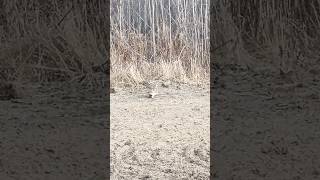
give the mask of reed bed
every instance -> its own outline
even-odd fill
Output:
[[[0,78],[10,80],[54,81],[56,80],[78,82],[83,82],[94,85],[102,75],[107,76],[110,72],[111,85],[136,85],[142,82],[156,79],[195,83],[207,83],[210,72],[210,64],[217,63],[235,63],[253,66],[261,62],[272,65],[277,68],[294,64],[298,64],[307,70],[319,62],[319,34],[320,22],[319,14],[320,0],[290,0],[281,1],[273,0],[252,0],[243,2],[239,0],[218,0],[214,1],[204,0],[115,0],[109,1],[101,0],[89,1],[85,0],[59,1],[3,0],[0,4]]]
[[[300,71],[305,71],[319,62],[319,30],[320,26],[319,15],[320,0],[314,0],[309,1],[303,0],[287,0],[281,1],[273,0],[269,1],[265,0],[255,0],[243,1],[237,0],[233,1],[229,0],[222,0],[220,1],[215,1],[211,5],[210,11],[212,19],[210,23],[212,51],[214,62],[225,62],[228,60],[234,63],[242,63],[254,67],[261,63],[265,65],[270,65],[274,68],[288,68],[295,71],[300,67]],[[224,48],[218,48],[222,44]]]
[[[136,85],[144,81],[157,80],[168,80],[200,84],[205,82],[209,82],[208,78],[210,73],[209,69],[210,65],[209,48],[209,0],[155,0],[151,1],[147,0],[119,0],[121,1],[111,0],[111,83],[115,85]]]
[[[62,81],[85,82],[89,85],[97,85],[98,74],[106,74],[108,57],[109,41],[109,13],[108,9],[109,5],[108,1],[61,1],[57,0],[42,2],[43,1],[20,0],[5,0],[0,3],[1,14],[0,27],[0,66],[3,79],[10,81],[34,81],[38,82],[55,81]]]

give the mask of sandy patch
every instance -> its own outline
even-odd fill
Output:
[[[119,92],[111,95],[111,172],[112,170],[111,179],[115,180],[124,179],[209,179],[210,151],[210,105],[209,90],[207,89],[184,87],[177,89],[172,86],[168,88],[160,88],[160,94],[153,99],[147,97],[147,90],[136,91],[132,93],[124,91]]]

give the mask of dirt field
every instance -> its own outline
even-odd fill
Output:
[[[111,95],[111,179],[115,180],[126,179],[130,180],[141,179],[166,179],[170,180],[181,179],[209,179],[210,163],[210,138],[210,99],[209,88],[202,88],[182,86],[173,85],[167,88],[162,87],[158,90],[160,94],[153,99],[147,97],[147,89],[141,89],[131,93],[127,91],[120,91]]]
[[[318,150],[320,147],[319,131],[320,133],[320,122],[319,118],[320,110],[320,102],[319,98],[320,92],[320,69],[315,69],[310,72],[305,72],[304,76],[299,76],[300,80],[289,74],[281,77],[277,71],[268,70],[250,71],[243,67],[229,65],[224,67],[215,67],[217,79],[212,93],[213,101],[213,123],[214,131],[212,139],[215,145],[213,155],[214,161],[215,179],[227,180],[231,179],[242,180],[249,180],[272,179],[279,180],[305,180],[320,179],[320,165],[319,161],[320,157]]]
[[[84,89],[80,87],[73,87],[66,84],[34,85],[24,85],[25,90],[33,92],[19,99],[0,101],[0,180],[55,180],[59,179],[64,180],[81,180],[102,179],[103,175],[106,175],[107,161],[104,157],[106,157],[106,137],[107,129],[105,126],[105,121],[107,117],[106,109],[108,105],[105,92],[97,90],[93,91]],[[100,149],[99,153],[96,149]]]
[[[319,179],[320,173],[319,153],[320,111],[320,76],[315,71],[308,73],[297,81],[292,75],[279,76],[276,72],[269,70],[252,71],[242,67],[229,65],[222,68],[216,68],[215,75],[216,79],[213,91],[213,140],[216,144],[213,153],[216,179],[234,179],[241,180],[274,179]],[[0,179],[32,179],[36,180],[45,177],[49,180],[69,176],[69,180],[78,179],[98,179],[106,171],[102,169],[97,173],[97,167],[103,167],[107,161],[103,159],[105,151],[97,152],[91,149],[104,149],[106,128],[103,123],[107,117],[106,110],[108,104],[104,90],[91,91],[71,86],[46,85],[25,87],[34,91],[32,95],[17,99],[0,101]],[[173,84],[167,88],[161,87],[158,95],[154,99],[148,98],[146,89],[127,90],[119,90],[111,95],[111,179],[209,179],[210,114],[209,89]]]

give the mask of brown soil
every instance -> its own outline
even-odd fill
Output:
[[[163,87],[159,88],[159,94],[152,98],[148,98],[148,91],[145,89],[136,90],[130,93],[128,90],[120,91],[111,95],[111,172],[112,170],[111,179],[115,180],[126,179],[130,180],[139,179],[209,179],[209,169],[210,123],[209,88],[199,88],[180,85],[177,87],[173,84],[167,88]]]
[[[320,101],[319,97],[320,91],[320,77],[311,74],[297,75],[301,78],[295,80],[293,76],[281,77],[277,72],[270,69],[250,71],[238,66],[226,66],[220,69],[216,66],[216,82],[212,91],[213,101],[213,125],[214,129],[212,139],[215,144],[213,153],[214,161],[213,165],[215,179],[259,180],[262,179],[282,179],[286,180],[301,179],[320,179],[320,155],[317,150],[320,148],[320,122],[319,118],[320,110]]]
[[[72,87],[65,84],[35,85],[29,83],[28,86],[24,85],[24,88],[30,90],[31,93],[19,98],[4,99],[0,101],[0,179],[9,180],[13,179],[24,180],[41,180],[45,179],[49,180],[66,179],[70,180],[89,179],[101,179],[106,172],[106,147],[105,142],[107,141],[106,136],[107,131],[105,126],[105,122],[107,118],[106,109],[108,104],[105,91],[99,90],[92,91],[81,87]],[[97,153],[97,149],[102,150]]]

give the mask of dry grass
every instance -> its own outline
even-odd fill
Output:
[[[153,80],[169,80],[178,82],[193,83],[197,84],[208,83],[209,79],[209,4],[209,0],[193,1],[188,0],[172,1],[150,1],[142,0],[138,2],[131,0],[123,0],[121,1],[111,1],[111,84],[115,86],[128,85],[137,85],[143,82]]]
[[[229,59],[234,62],[252,65],[256,66],[260,63],[279,69],[289,69],[297,71],[305,71],[317,63],[319,57],[319,45],[320,41],[319,36],[320,20],[319,22],[320,8],[320,1],[316,0],[309,1],[291,0],[280,1],[274,0],[269,1],[261,0],[242,1],[238,0],[235,1],[227,0],[225,1],[218,1],[211,6],[212,19],[211,24],[211,37],[212,49],[215,49],[214,53],[215,62],[223,63]],[[221,48],[217,48],[229,40],[233,40]]]
[[[98,72],[103,72],[103,67],[106,63],[106,54],[108,47],[107,28],[109,23],[106,19],[110,15],[104,10],[110,5],[106,2],[89,2],[85,4],[68,1],[60,1],[56,0],[44,3],[38,1],[18,0],[10,1],[3,1],[0,6],[1,12],[1,25],[0,64],[2,76],[9,81],[69,81],[76,80],[84,82],[89,85],[95,85]],[[93,13],[98,13],[98,16],[93,16]]]
[[[239,0],[234,1],[228,0],[211,2],[209,9],[209,0],[156,0],[152,1],[142,0],[138,1],[132,0],[111,1],[110,7],[111,18],[109,18],[109,3],[105,1],[63,1],[55,0],[44,3],[39,1],[19,0],[5,0],[0,3],[0,62],[1,76],[8,80],[60,81],[85,82],[89,85],[97,85],[101,74],[107,75],[109,50],[110,50],[111,80],[112,85],[134,85],[153,79],[168,80],[200,84],[204,82],[208,82],[210,63],[238,63],[253,66],[259,61],[277,68],[288,67],[294,69],[297,63],[304,71],[318,63],[319,56],[320,0],[304,1],[296,0],[276,1],[254,0],[243,2]],[[109,44],[109,25],[111,25],[111,38]],[[208,59],[211,47],[211,61]]]

